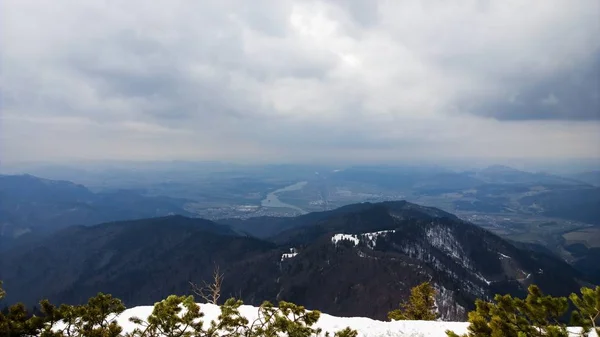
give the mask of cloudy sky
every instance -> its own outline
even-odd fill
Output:
[[[284,161],[313,161],[326,160],[383,161],[418,158],[600,158],[600,2],[596,0],[533,1],[439,0],[406,1],[394,0],[257,1],[237,0],[126,0],[4,0],[0,2],[0,57],[1,61],[0,160],[7,162],[35,160],[97,159],[194,159]]]

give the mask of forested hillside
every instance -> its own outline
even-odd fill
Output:
[[[286,300],[337,315],[382,318],[402,299],[408,298],[410,287],[429,280],[437,288],[442,316],[447,319],[464,318],[476,298],[491,298],[496,292],[524,295],[529,284],[537,283],[552,295],[565,295],[586,284],[586,278],[566,263],[544,253],[524,250],[477,226],[461,220],[446,212],[405,202],[349,205],[339,210],[289,219],[284,231],[270,238],[260,239],[246,235],[238,225],[235,229],[206,220],[178,216],[109,223],[88,227],[80,226],[67,228],[39,241],[30,243],[3,253],[1,259],[0,278],[4,279],[9,301],[22,301],[31,306],[44,297],[56,302],[81,303],[99,291],[110,293],[124,301],[128,306],[148,304],[174,293],[185,294],[190,292],[190,282],[201,282],[210,278],[216,264],[226,276],[222,289],[225,296],[236,296],[255,306],[263,300],[277,301]]]

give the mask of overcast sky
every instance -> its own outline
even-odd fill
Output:
[[[88,159],[196,159],[288,162],[349,160],[367,162],[422,158],[551,158],[600,157],[600,0],[471,1],[467,0],[378,1],[372,0],[330,1],[239,0],[188,1],[172,0],[1,0],[0,5],[1,110],[0,121],[0,157],[1,161]]]

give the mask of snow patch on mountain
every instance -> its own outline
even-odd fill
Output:
[[[289,253],[286,253],[282,254],[281,259],[281,261],[285,261],[283,260],[288,259],[295,257],[298,254],[295,248],[290,248]]]
[[[353,242],[355,247],[361,242],[365,244],[370,248],[374,249],[377,241],[379,237],[387,235],[389,233],[395,233],[395,230],[384,230],[375,232],[359,234],[337,234],[333,235],[331,240],[334,245],[343,240],[347,240]]]
[[[359,244],[359,240],[357,236],[356,235],[348,234],[336,234],[331,238],[331,242],[335,245],[336,245],[341,241],[348,241],[352,242],[355,246]]]
[[[372,249],[374,249],[376,245],[376,243],[379,237],[384,236],[385,236],[390,233],[395,233],[395,230],[383,230],[385,231],[380,231],[376,232],[368,233],[361,234],[362,239],[366,241],[367,246]]]
[[[487,285],[491,285],[492,281],[487,280],[484,276],[478,273],[474,275],[476,276],[476,277],[487,284]]]

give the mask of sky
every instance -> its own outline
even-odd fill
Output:
[[[0,2],[0,162],[90,160],[216,160],[270,162],[335,161],[374,162],[421,159],[482,158],[499,162],[507,158],[562,160],[600,157],[600,2],[596,0],[487,1],[483,0],[327,0],[321,1],[237,0],[127,0],[4,0]]]

